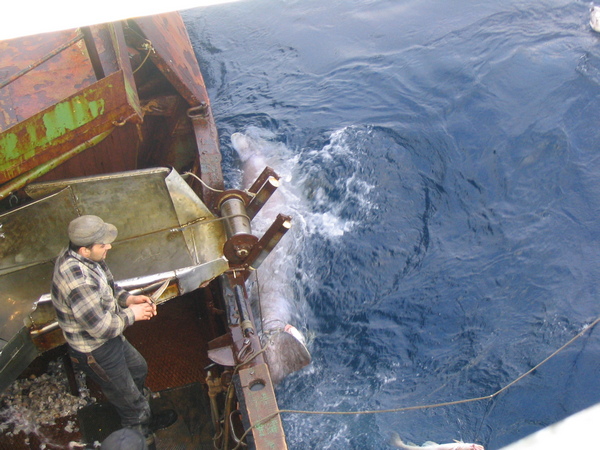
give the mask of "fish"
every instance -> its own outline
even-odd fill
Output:
[[[592,29],[597,32],[600,32],[600,6],[592,6],[590,10],[590,22],[589,22]]]
[[[261,340],[273,383],[278,384],[288,375],[306,366],[312,361],[304,335],[291,323],[293,314],[293,294],[289,272],[285,267],[286,255],[292,253],[290,241],[292,237],[288,236],[279,242],[272,252],[267,256],[258,269],[259,278],[258,291],[259,310],[261,317]],[[232,133],[230,140],[242,163],[243,177],[243,184],[246,188],[253,182],[268,164],[263,150],[266,145],[275,145],[261,138],[242,133]],[[258,214],[273,220],[288,200],[278,188]],[[253,222],[259,220],[258,215]]]
[[[452,443],[439,444],[429,441],[424,443],[422,446],[410,445],[404,443],[397,433],[392,433],[391,444],[396,447],[408,450],[424,450],[422,449],[431,450],[485,450],[482,445],[470,443],[465,443],[461,441],[456,441]]]

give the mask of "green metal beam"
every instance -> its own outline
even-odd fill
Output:
[[[98,135],[51,160],[39,165],[33,169],[17,177],[0,187],[0,199],[3,199],[11,193],[25,186],[31,182],[45,174],[74,156],[91,147],[95,146],[111,134],[114,129],[113,128]]]
[[[123,72],[118,71],[24,121],[13,126],[0,135],[0,184],[5,183],[43,164],[56,159],[81,145],[86,145],[89,141],[129,119],[140,120],[135,107],[129,103]]]

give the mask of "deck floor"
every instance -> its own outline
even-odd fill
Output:
[[[167,391],[196,383],[197,389],[205,390],[205,367],[211,362],[206,358],[208,341],[213,337],[214,330],[208,322],[208,313],[199,294],[183,296],[158,306],[158,315],[149,322],[140,322],[129,328],[125,333],[128,339],[144,356],[148,362],[149,370],[147,385],[154,392]],[[0,450],[67,448],[70,441],[81,442],[83,438],[81,434],[77,415],[59,418],[55,426],[40,426],[36,433],[26,435],[22,432],[10,437],[10,429],[0,434]],[[88,381],[88,386],[100,404],[104,399],[92,381]],[[64,429],[70,423],[74,423],[79,430],[70,433]],[[175,448],[170,444],[161,446],[161,440],[157,439],[157,449]],[[206,435],[204,424],[201,424],[202,431]],[[199,443],[192,448],[203,448]],[[184,445],[176,448],[191,448]],[[167,442],[172,442],[173,438],[169,437]]]

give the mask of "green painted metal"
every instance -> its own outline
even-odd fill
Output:
[[[41,118],[44,128],[40,129],[37,124],[29,121],[24,122],[25,133],[11,132],[12,128],[0,136],[0,171],[8,171],[14,164],[15,160],[34,157],[37,148],[43,148],[69,131],[72,131],[92,121],[105,112],[104,98],[88,100],[84,94],[59,103],[42,114]]]
[[[5,183],[39,166],[55,159],[101,134],[112,129],[118,124],[136,115],[135,109],[129,104],[125,91],[124,75],[120,70],[86,88],[76,94],[61,101],[28,119],[13,126],[0,135],[0,184]]]
[[[36,141],[42,145],[50,141],[58,138],[67,132],[74,130],[98,117],[104,112],[104,100],[102,99],[87,101],[87,99],[79,97],[71,101],[59,103],[50,112],[43,114],[43,122],[45,126],[46,134]],[[35,132],[35,128],[29,127],[28,129]]]
[[[96,145],[112,133],[113,130],[111,129],[81,144],[53,159],[45,163],[39,165],[33,169],[15,178],[8,183],[0,187],[0,199],[3,199],[11,193],[25,186],[31,182],[44,175],[67,160],[87,149]]]

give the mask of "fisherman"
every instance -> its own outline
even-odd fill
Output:
[[[177,419],[176,411],[168,410],[152,415],[149,403],[150,392],[145,386],[148,367],[144,358],[127,340],[123,334],[125,328],[140,320],[149,320],[157,314],[156,306],[146,295],[133,295],[114,283],[113,276],[105,261],[106,255],[117,236],[117,228],[94,215],[83,215],[71,221],[68,227],[69,245],[57,258],[54,271],[51,295],[58,321],[69,347],[69,352],[76,368],[82,370],[98,383],[107,399],[114,405],[120,415],[122,427],[135,429],[144,435],[149,446],[154,444],[154,431],[171,426]]]

